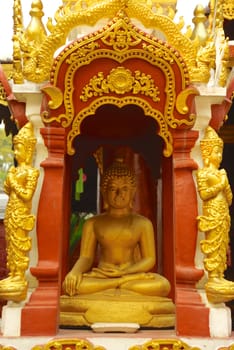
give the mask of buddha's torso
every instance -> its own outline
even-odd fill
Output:
[[[107,214],[103,214],[95,217],[94,230],[95,236],[100,247],[100,253],[101,259],[100,263],[108,263],[118,265],[129,263],[133,262],[134,258],[134,251],[140,239],[142,232],[142,226],[141,222],[145,219],[136,214],[131,214],[121,217],[114,217]]]

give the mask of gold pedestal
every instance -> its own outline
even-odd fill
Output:
[[[129,323],[137,323],[142,327],[147,327],[162,328],[173,327],[175,323],[175,307],[171,299],[152,296],[146,296],[120,289],[112,290],[105,291],[105,292],[79,296],[70,297],[68,296],[61,296],[60,301],[60,325],[65,326],[89,326],[94,323],[102,322]]]

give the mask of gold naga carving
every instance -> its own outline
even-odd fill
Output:
[[[138,94],[140,93],[151,97],[154,102],[160,102],[159,93],[159,88],[154,86],[154,81],[151,76],[141,72],[138,70],[133,73],[128,69],[124,67],[118,67],[111,70],[109,75],[105,79],[104,72],[98,72],[98,75],[93,77],[87,85],[83,89],[80,99],[83,101],[87,101],[90,97],[97,96],[102,96],[110,92],[114,92],[119,95],[131,92],[134,94]]]
[[[201,149],[204,166],[197,171],[197,181],[198,191],[203,203],[203,214],[197,217],[198,223],[198,228],[205,233],[205,239],[200,241],[201,249],[205,256],[204,261],[204,266],[208,275],[208,280],[205,286],[206,294],[209,301],[213,303],[225,302],[234,299],[234,282],[229,281],[224,278],[224,273],[227,266],[227,252],[229,245],[229,238],[230,222],[229,207],[232,201],[232,194],[226,171],[219,168],[222,159],[223,145],[223,141],[217,134],[214,129],[208,126],[204,137],[201,141]]]
[[[188,69],[191,82],[202,81],[206,75],[202,74],[201,69],[209,73],[210,64],[198,66],[197,54],[199,48],[196,40],[191,40],[188,33],[183,34],[182,31],[184,25],[182,20],[178,23],[173,22],[175,12],[172,7],[168,7],[166,14],[159,3],[156,7],[153,2],[146,2],[143,0],[104,0],[97,3],[93,1],[86,1],[86,7],[83,6],[83,1],[67,2],[56,11],[54,24],[51,18],[48,20],[47,27],[50,33],[47,36],[41,20],[43,14],[41,1],[34,3],[31,12],[32,21],[26,30],[22,29],[22,20],[20,21],[21,6],[19,1],[15,0],[14,5],[15,10],[14,21],[14,36],[13,40],[15,49],[13,54],[15,71],[15,83],[22,83],[22,78],[38,83],[49,80],[49,73],[53,63],[54,55],[57,49],[63,46],[70,31],[74,28],[81,25],[94,26],[100,19],[105,18],[114,19],[121,11],[127,18],[134,18],[140,21],[147,28],[157,29],[164,34],[166,43],[167,42],[179,52],[183,58]],[[113,44],[116,50],[121,47],[123,38],[120,34],[114,41],[109,37],[105,39]]]
[[[135,345],[129,348],[129,350],[176,350],[180,349],[187,350],[199,350],[199,348],[197,347],[190,346],[184,342],[178,339],[153,339],[141,345]]]
[[[35,220],[35,216],[31,213],[32,199],[36,188],[39,175],[39,170],[33,167],[32,163],[36,139],[34,136],[32,123],[28,122],[18,133],[13,139],[14,151],[15,158],[17,162],[17,166],[12,166],[9,170],[4,185],[4,189],[9,198],[5,214],[4,223],[6,235],[7,253],[7,267],[9,271],[8,277],[0,281],[0,298],[17,302],[25,299],[27,292],[27,283],[25,273],[28,267],[29,263],[28,253],[31,248],[31,239],[28,235],[34,226]]]

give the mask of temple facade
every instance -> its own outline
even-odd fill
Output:
[[[176,1],[110,0],[64,1],[44,28],[42,20],[44,14],[42,0],[32,0],[30,23],[26,26],[23,22],[21,0],[15,0],[13,8],[14,27],[13,40],[13,57],[8,78],[1,70],[0,79],[9,113],[4,123],[12,121],[11,129],[13,136],[22,134],[27,145],[28,136],[24,137],[24,127],[32,124],[35,140],[35,154],[31,164],[27,164],[35,181],[31,180],[29,188],[31,202],[26,205],[26,194],[18,208],[13,205],[13,215],[3,223],[4,213],[0,219],[1,265],[0,297],[2,306],[0,347],[10,349],[57,348],[76,349],[231,349],[234,345],[232,329],[234,290],[234,253],[232,192],[234,188],[234,167],[232,162],[234,139],[233,95],[234,91],[233,68],[234,56],[233,35],[234,8],[232,1],[210,1],[209,7],[197,6],[194,10],[194,29],[184,27],[183,19],[175,21]],[[164,276],[170,283],[171,289],[168,297],[174,304],[173,321],[166,323],[151,320],[154,314],[153,306],[147,303],[148,314],[139,321],[136,317],[125,318],[126,308],[121,313],[108,311],[105,307],[95,315],[97,302],[93,312],[82,309],[82,314],[75,323],[73,310],[63,306],[63,280],[80,254],[80,225],[88,217],[102,212],[103,204],[100,194],[100,178],[113,160],[115,153],[120,151],[125,155],[127,163],[135,170],[137,186],[134,210],[152,221],[155,237],[156,263],[152,271]],[[21,216],[22,208],[30,210],[30,221]],[[23,222],[19,237],[14,236],[18,221]],[[109,303],[110,310],[118,310],[119,300]],[[23,193],[23,179],[19,186],[13,186],[16,193]],[[141,327],[131,331],[138,322]],[[6,182],[11,182],[10,173]],[[95,331],[94,324],[101,328]]]

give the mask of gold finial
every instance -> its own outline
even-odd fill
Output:
[[[41,0],[33,0],[31,7],[30,16],[31,16],[31,20],[28,26],[25,31],[24,35],[24,39],[29,42],[32,43],[36,43],[41,44],[44,40],[47,34],[44,26],[42,22],[42,18],[44,15],[43,9],[43,5]]]
[[[191,39],[198,39],[198,40],[201,46],[205,44],[208,37],[207,28],[207,18],[205,15],[205,8],[201,5],[197,5],[194,11],[194,15],[193,22],[195,26],[192,34]]]

